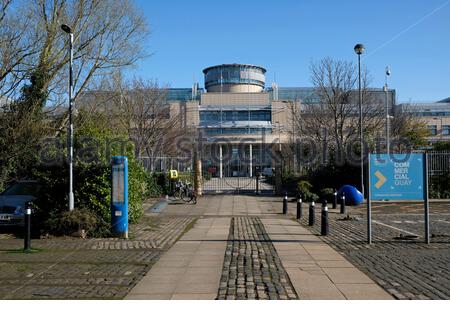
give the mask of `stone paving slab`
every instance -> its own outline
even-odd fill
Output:
[[[185,299],[189,300],[202,299],[214,299],[218,290],[231,218],[219,218],[200,218],[194,227],[188,232],[168,251],[164,255],[134,288],[130,292],[125,298],[129,300],[142,299]]]
[[[391,295],[351,264],[341,255],[305,228],[294,221],[280,218],[278,219],[261,219],[269,236],[283,234],[283,241],[273,239],[273,244],[300,299],[371,299],[381,299],[385,300],[392,299]],[[301,240],[304,236],[308,241]]]

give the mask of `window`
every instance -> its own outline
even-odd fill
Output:
[[[450,135],[450,125],[443,125],[442,128],[442,135],[448,135],[446,136]]]
[[[222,128],[223,134],[227,135],[240,134],[248,134],[248,128],[224,128],[223,130]]]
[[[226,111],[222,112],[222,117],[223,121],[248,121],[249,119],[249,115],[247,111]]]
[[[272,129],[270,128],[250,128],[250,134],[262,134],[264,132],[266,134],[270,134],[272,133]]]
[[[262,111],[251,111],[250,114],[250,120],[255,121],[271,121],[271,111],[267,111],[266,110]]]
[[[219,128],[209,128],[205,130],[206,135],[220,135],[221,133],[221,129]]]
[[[200,125],[215,124],[219,123],[220,121],[220,112],[216,111],[204,111],[200,112]]]
[[[433,136],[437,135],[437,125],[428,125],[427,127],[429,131],[429,134]]]

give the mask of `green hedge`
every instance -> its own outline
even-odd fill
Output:
[[[112,156],[119,155],[128,157],[129,213],[129,219],[131,223],[136,222],[143,214],[143,205],[148,196],[157,191],[155,179],[147,173],[143,166],[135,159],[133,146],[129,141],[126,134],[121,134],[111,129],[110,120],[101,114],[85,114],[81,112],[77,119],[80,123],[76,126],[74,146],[75,152],[74,173],[74,189],[75,207],[89,211],[96,217],[97,225],[93,233],[99,235],[108,235],[110,216],[110,160]],[[55,233],[64,233],[65,228],[62,220],[63,214],[68,208],[68,163],[59,163],[50,166],[44,164],[34,167],[31,177],[40,181],[44,186],[42,195],[37,202],[37,216],[40,228]],[[67,154],[64,149],[61,159],[67,159]],[[60,145],[64,145],[66,137],[62,136]],[[49,150],[49,154],[57,154],[58,150]],[[70,222],[76,224],[76,220]]]

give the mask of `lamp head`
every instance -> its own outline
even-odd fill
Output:
[[[70,34],[72,33],[71,28],[67,25],[63,24],[62,26],[61,24],[61,29],[65,32],[69,34]]]
[[[391,75],[391,71],[388,65],[386,68],[386,75],[389,76]]]
[[[355,44],[354,50],[356,54],[361,55],[365,50],[365,48],[363,44],[357,44],[356,46]]]

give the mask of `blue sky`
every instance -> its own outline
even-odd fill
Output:
[[[203,86],[203,69],[208,66],[224,63],[244,63],[260,65],[267,69],[267,84],[273,82],[275,75],[280,86],[310,86],[309,64],[326,56],[341,59],[357,61],[353,49],[355,44],[361,42],[367,47],[363,62],[373,76],[372,87],[382,87],[384,83],[384,71],[387,64],[391,67],[390,87],[397,89],[398,101],[436,101],[450,96],[450,0],[350,1],[300,0],[257,1],[253,0],[193,1],[172,0],[160,1],[136,0],[137,5],[142,9],[150,25],[151,35],[146,46],[152,56],[141,62],[132,72],[145,79],[157,79],[160,84],[176,87],[191,87],[194,78]]]

